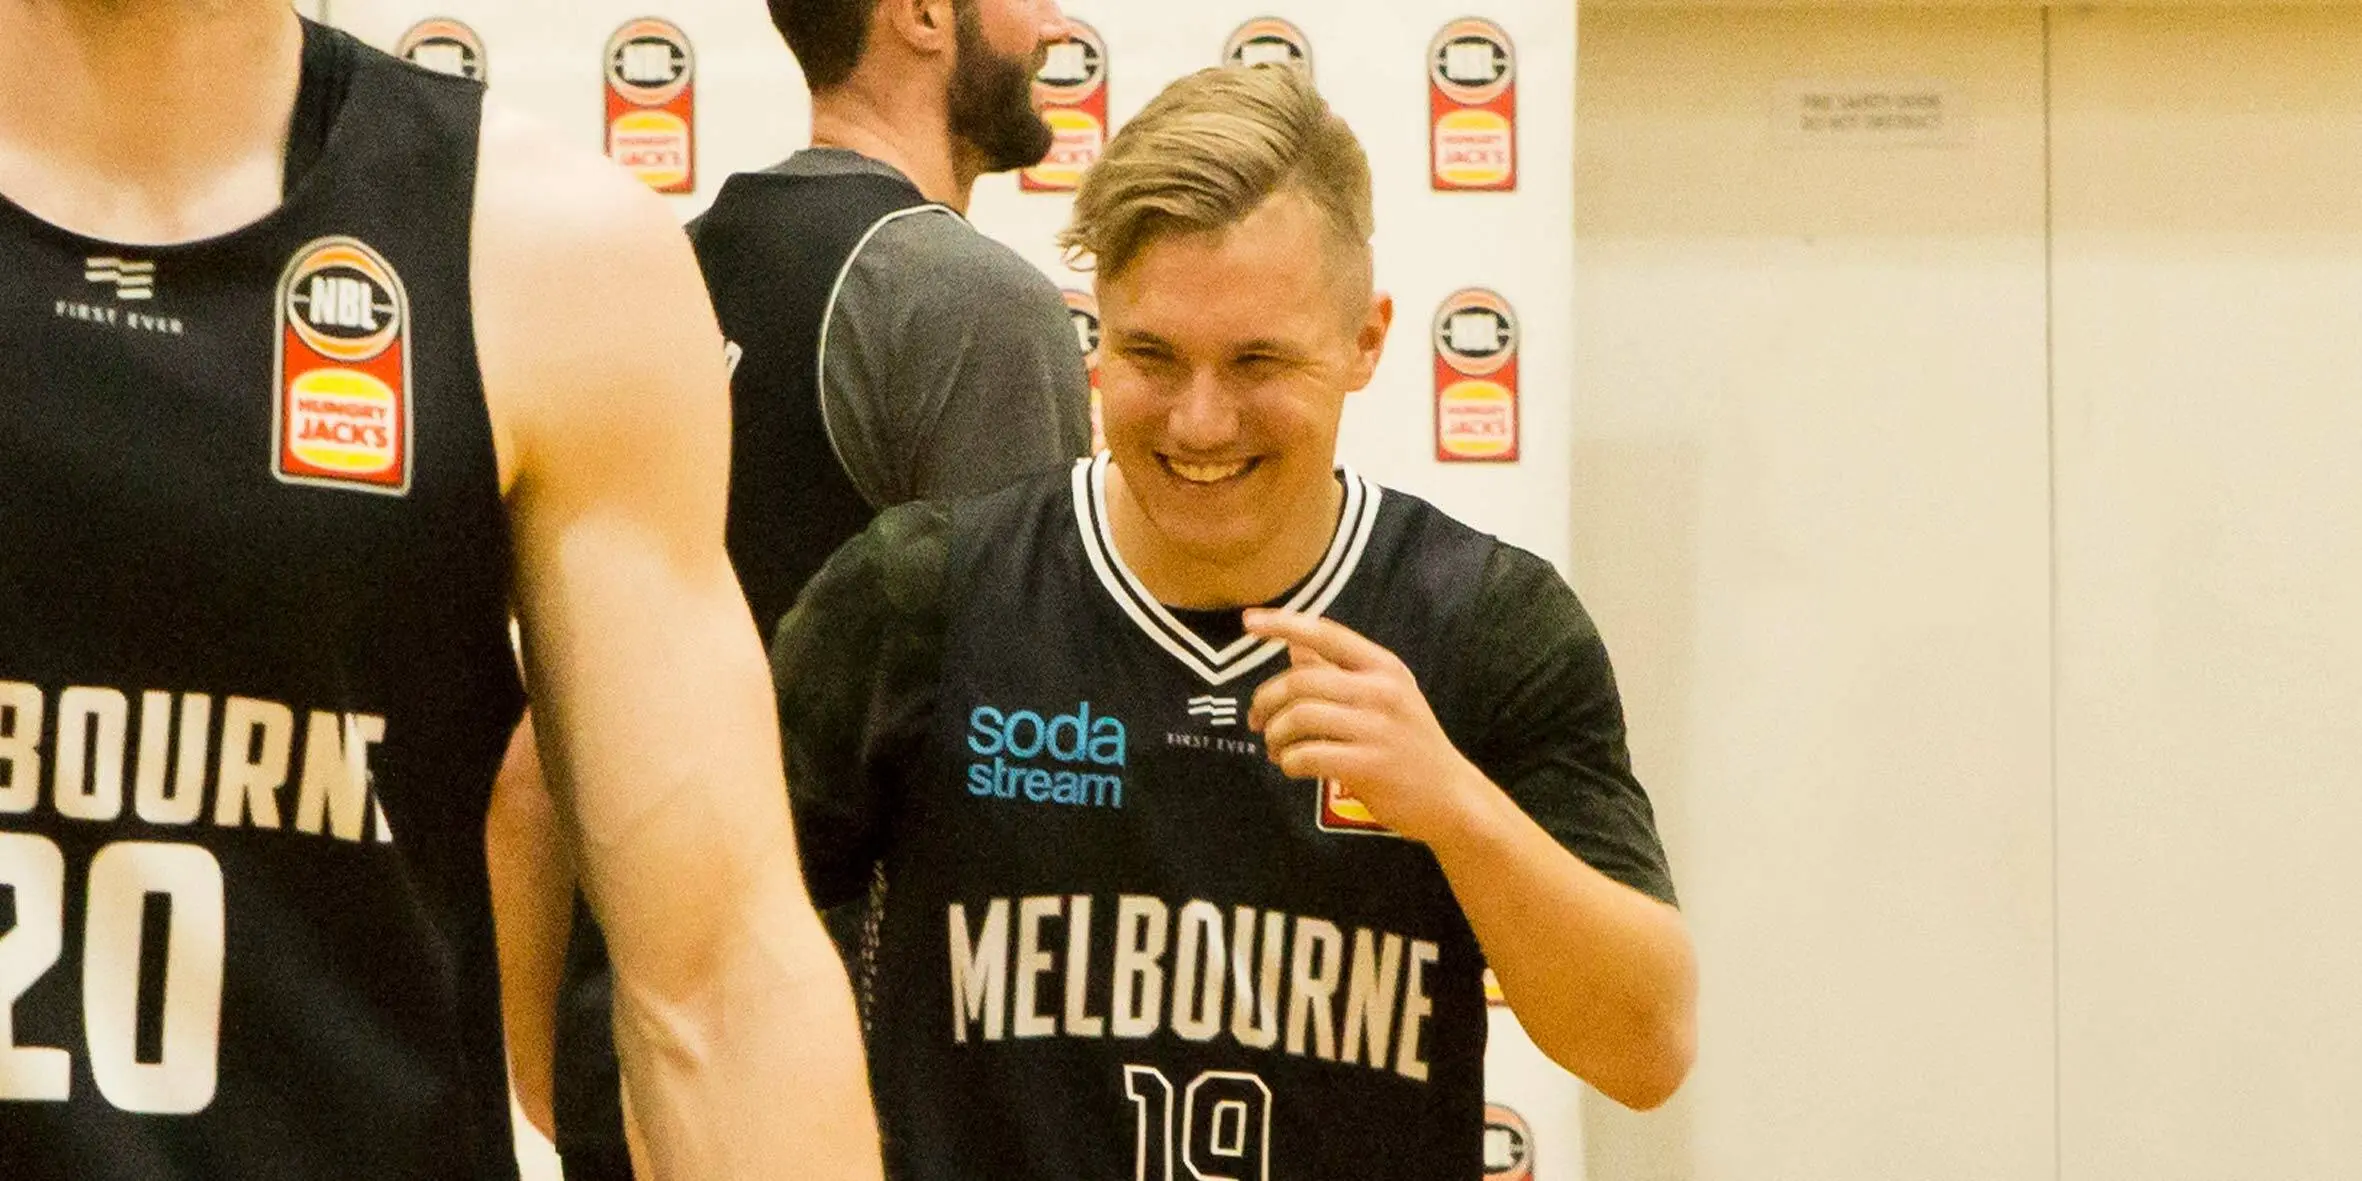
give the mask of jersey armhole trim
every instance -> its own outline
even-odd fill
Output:
[[[815,376],[815,387],[821,420],[832,454],[849,480],[853,480],[853,472],[844,455],[829,410],[827,371],[828,344],[836,307],[851,273],[866,247],[887,226],[906,217],[933,212],[959,217],[957,212],[939,203],[927,203],[893,211],[878,219],[860,237],[840,268],[828,295],[819,332]],[[886,506],[873,504],[873,509]]]

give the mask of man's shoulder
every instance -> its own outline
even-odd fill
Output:
[[[955,306],[998,317],[1008,315],[1013,300],[1017,307],[1055,308],[1063,315],[1063,300],[1051,279],[1010,247],[988,235],[946,207],[935,204],[881,223],[853,265],[866,277],[914,300],[947,308]]]
[[[1378,609],[1394,627],[1440,640],[1453,661],[1488,661],[1504,656],[1499,649],[1558,642],[1590,632],[1590,624],[1568,583],[1554,564],[1533,552],[1469,524],[1420,497],[1386,487],[1363,562],[1383,604]]]

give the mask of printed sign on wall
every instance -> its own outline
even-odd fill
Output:
[[[1487,1104],[1483,1152],[1484,1178],[1488,1181],[1530,1181],[1534,1174],[1534,1137],[1529,1123],[1513,1109],[1501,1104]]]
[[[1439,32],[1430,46],[1432,183],[1438,191],[1510,191],[1516,187],[1516,93],[1514,48],[1506,33],[1496,23],[1474,18],[1454,21]]]
[[[1280,18],[1264,17],[1248,21],[1231,34],[1224,48],[1222,61],[1227,65],[1246,66],[1277,63],[1296,66],[1309,73],[1314,69],[1309,39],[1295,26]]]
[[[654,17],[627,22],[610,37],[605,50],[607,154],[659,193],[678,194],[694,191],[695,62],[687,36],[672,23]]]
[[[479,81],[488,80],[488,61],[482,40],[467,24],[448,18],[428,18],[411,27],[396,44],[395,55],[429,70]]]
[[[1514,462],[1519,458],[1518,325],[1508,301],[1488,290],[1469,288],[1445,299],[1434,321],[1436,459],[1443,462]]]
[[[1042,101],[1042,117],[1054,133],[1053,147],[1044,162],[1020,173],[1020,188],[1030,192],[1062,192],[1075,190],[1084,171],[1097,160],[1108,136],[1108,54],[1105,40],[1087,24],[1069,18],[1069,38],[1048,48],[1044,65],[1035,78],[1035,88]]]
[[[1063,294],[1085,362],[1089,379],[1092,438],[1091,448],[1094,453],[1104,449],[1102,402],[1100,390],[1101,324],[1097,300],[1091,293],[1066,288]]]

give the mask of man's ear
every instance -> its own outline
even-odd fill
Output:
[[[1357,331],[1355,343],[1356,355],[1350,388],[1354,390],[1365,388],[1373,379],[1383,354],[1395,310],[1391,295],[1383,291],[1373,292],[1368,309]]]
[[[872,37],[892,36],[923,57],[951,52],[956,43],[956,9],[954,0],[878,0],[878,9],[873,19]]]

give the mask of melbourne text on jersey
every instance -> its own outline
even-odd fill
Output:
[[[45,802],[62,818],[97,823],[114,822],[128,812],[151,825],[186,826],[208,820],[216,827],[280,830],[359,843],[372,819],[377,843],[391,842],[391,828],[370,794],[369,751],[385,740],[385,718],[371,714],[297,710],[283,703],[245,696],[73,686],[51,694],[31,683],[0,681],[0,816],[31,813]]]
[[[969,714],[968,749],[979,758],[967,770],[967,791],[974,797],[1033,803],[1119,809],[1123,807],[1126,730],[1120,719],[1094,714],[1086,700],[1072,710],[1047,716],[1030,708],[1011,711],[980,705]]]
[[[991,899],[978,908],[953,902],[946,912],[952,1033],[956,1043],[1046,1037],[1145,1039],[1165,1031],[1194,1043],[1227,1039],[1245,1048],[1369,1067],[1424,1083],[1430,1071],[1421,1038],[1433,1009],[1427,978],[1440,953],[1435,942],[1248,906],[1222,907],[1201,898],[1175,904],[1153,896],[1126,894],[1113,897],[1050,895]]]

